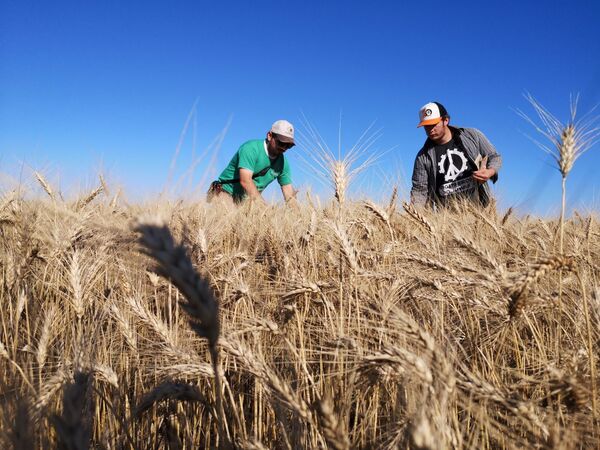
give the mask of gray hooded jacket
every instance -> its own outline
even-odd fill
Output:
[[[435,143],[428,138],[424,145],[418,153],[415,160],[412,178],[411,200],[414,205],[434,204],[436,200],[436,195],[435,191],[437,174],[435,156]],[[498,173],[502,164],[502,158],[482,132],[473,128],[462,128],[450,127],[455,142],[464,149],[469,159],[475,164],[478,155],[487,156],[487,168],[495,169],[496,173],[491,179],[495,184],[498,178]],[[491,191],[487,182],[479,185],[479,193],[480,201],[484,206],[488,204],[491,198]]]

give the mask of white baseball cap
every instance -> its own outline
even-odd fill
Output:
[[[445,117],[449,116],[447,111],[444,106],[437,102],[430,102],[425,105],[420,109],[419,114],[419,119],[420,121],[417,127],[420,127],[424,125],[434,125],[438,123]]]
[[[276,134],[279,141],[286,143],[294,144],[294,129],[293,125],[289,122],[285,120],[277,120],[272,126],[270,132]]]

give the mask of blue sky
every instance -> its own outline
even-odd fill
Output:
[[[559,202],[560,176],[550,160],[525,136],[536,134],[515,112],[515,108],[533,114],[522,93],[529,92],[562,120],[568,119],[570,93],[579,93],[582,113],[600,103],[600,1],[461,2],[362,2],[342,1],[170,2],[41,2],[0,0],[0,170],[4,187],[13,179],[30,179],[32,170],[41,170],[65,192],[91,188],[100,169],[113,184],[122,185],[130,198],[141,198],[160,191],[168,180],[170,163],[181,139],[173,180],[185,179],[179,188],[202,191],[209,179],[215,177],[243,141],[263,137],[273,121],[285,117],[301,128],[302,113],[336,149],[341,115],[343,149],[349,147],[373,121],[382,134],[373,151],[387,151],[379,163],[357,178],[354,190],[378,199],[387,197],[396,181],[405,192],[409,187],[414,157],[424,140],[424,131],[416,128],[418,108],[430,100],[440,101],[448,108],[454,125],[480,128],[503,155],[504,165],[495,191],[503,208],[511,205],[540,214],[555,214]],[[569,203],[581,209],[600,209],[599,144],[579,159],[568,181]],[[296,148],[289,152],[296,184],[304,191],[324,192],[319,180],[308,174],[298,155],[311,150]],[[217,155],[210,152],[197,164],[191,183],[186,176],[192,163],[229,124]],[[278,187],[270,186],[266,195],[278,199]],[[191,110],[192,116],[185,134],[181,134]]]

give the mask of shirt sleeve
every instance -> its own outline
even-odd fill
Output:
[[[243,144],[238,151],[239,160],[238,158],[238,168],[241,168],[249,170],[254,173],[255,168],[256,164],[256,153],[253,149],[251,145],[247,144]]]
[[[292,184],[291,171],[287,158],[284,158],[284,161],[282,173],[279,175],[277,179],[280,186],[284,186],[287,185]]]

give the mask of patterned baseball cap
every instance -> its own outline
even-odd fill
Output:
[[[417,127],[420,127],[424,125],[434,125],[438,123],[445,117],[449,116],[447,111],[443,105],[437,102],[430,102],[425,105],[420,109],[419,114],[419,118],[420,122]]]

